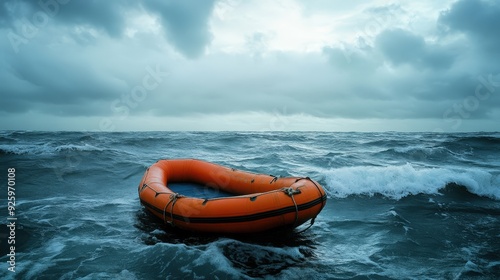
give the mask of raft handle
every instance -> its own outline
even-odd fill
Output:
[[[290,187],[288,188],[284,188],[283,191],[289,196],[293,198],[293,195],[298,194],[299,194],[302,192],[297,188],[294,189]]]
[[[177,199],[183,197],[183,196],[178,193],[172,193],[170,197],[170,201],[166,204],[164,209],[163,212],[163,216],[165,223],[167,223],[174,227],[175,227],[173,213],[175,203],[177,202]],[[171,203],[172,205],[170,211],[171,221],[167,221],[166,216],[166,210]]]
[[[283,192],[291,198],[294,204],[295,208],[295,217],[294,226],[295,226],[298,220],[298,207],[294,198],[294,195],[297,194],[301,194],[301,191],[297,188],[288,187],[283,189]]]
[[[273,177],[273,178],[270,182],[271,185],[272,183],[277,181],[278,179],[278,177],[273,175],[268,175]]]
[[[304,232],[311,228],[314,224],[316,217],[315,217],[311,219],[310,222],[309,227],[308,225],[305,229],[298,231],[300,232],[296,232],[299,234]]]

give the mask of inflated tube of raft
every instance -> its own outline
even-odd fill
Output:
[[[252,233],[287,227],[293,228],[315,218],[326,204],[326,193],[318,183],[307,177],[293,177],[279,178],[271,175],[257,174],[234,169],[195,159],[177,159],[175,160],[160,160],[147,169],[138,187],[140,200],[146,209],[172,226],[191,231],[225,233]],[[221,190],[236,195],[227,197],[206,199],[189,197],[174,192],[168,188],[168,183],[195,183]]]

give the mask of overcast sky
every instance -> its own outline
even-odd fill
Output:
[[[304,130],[351,131],[500,131],[500,0],[423,1],[259,0],[110,0],[106,1],[54,0],[7,0],[0,2],[0,129],[125,131],[133,130]]]

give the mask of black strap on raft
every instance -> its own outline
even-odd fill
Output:
[[[308,180],[314,184],[314,185],[317,189],[320,195],[322,195],[322,193],[319,187],[314,180],[313,180],[309,177],[303,177],[296,179],[295,183],[296,182],[297,182],[301,180]],[[325,205],[325,200],[322,200],[322,209]]]
[[[317,189],[321,196],[322,194],[322,193],[319,187],[314,180],[313,180],[309,177],[303,177],[296,179],[295,183],[301,180],[308,180],[312,182]],[[304,229],[298,232],[298,233],[302,233],[304,232],[313,226],[314,223],[317,216],[315,216],[310,220],[310,224]],[[324,207],[325,203],[324,199],[323,201],[322,199],[322,208]]]
[[[278,179],[278,177],[273,175],[268,175],[273,177],[274,178],[270,181],[270,185],[271,184],[277,181]]]
[[[290,187],[282,189],[284,190],[282,191],[291,198],[294,204],[295,208],[295,217],[294,226],[295,226],[298,220],[298,207],[294,198],[295,193],[296,194],[300,194],[302,192],[298,189],[295,189]]]
[[[309,221],[311,221],[309,225],[310,226],[308,226],[304,229],[296,233],[298,233],[298,234],[302,233],[306,231],[313,226],[316,217],[313,218]]]
[[[154,192],[155,192],[155,199],[158,195],[163,194],[171,194],[171,192],[160,192],[151,187],[146,183],[144,183],[139,191],[139,193],[143,191],[145,188],[149,188],[150,189]]]
[[[174,193],[170,195],[170,200],[165,206],[163,210],[163,218],[165,222],[173,226],[175,226],[174,222],[173,213],[174,208],[175,204],[176,203],[178,198],[183,197],[183,196],[177,193]],[[166,216],[166,210],[171,203],[170,215],[171,221],[167,221]]]

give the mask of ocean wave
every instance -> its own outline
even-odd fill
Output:
[[[427,162],[427,161],[431,160],[434,162],[444,162],[455,161],[468,162],[474,157],[474,153],[470,150],[454,151],[444,147],[428,146],[424,146],[416,145],[412,146],[391,148],[381,151],[376,154],[384,157],[388,156],[393,157],[397,157],[406,159],[412,161],[414,160]]]
[[[88,144],[69,144],[57,145],[49,143],[42,144],[28,144],[0,145],[0,154],[30,155],[47,155],[68,152],[80,151],[84,152],[95,151],[104,151],[104,149]]]
[[[432,157],[445,157],[451,155],[458,155],[443,147],[419,146],[406,146],[402,147],[398,147],[385,149],[376,154],[382,155],[397,156],[403,156],[411,158],[417,158],[426,159]]]
[[[479,135],[474,134],[470,135],[449,135],[445,141],[440,144],[450,150],[455,151],[462,151],[466,150],[473,151],[483,151],[490,152],[492,147],[500,145],[500,136],[493,134],[483,135],[477,134]]]
[[[291,266],[304,262],[306,257],[300,247],[278,247],[261,245],[243,242],[231,239],[222,238],[206,245],[197,246],[201,253],[195,261],[189,265],[189,270],[191,270],[209,265],[217,268],[218,271],[235,278],[259,278],[271,275],[277,275]]]
[[[434,154],[440,155],[452,152],[448,150],[445,148],[441,147],[437,147],[417,146],[410,146],[408,147],[400,147],[392,149],[389,149],[392,151],[403,154],[420,153],[422,153],[429,156],[432,155],[436,155]]]
[[[464,186],[470,193],[480,196],[488,197],[496,200],[500,200],[500,175],[491,173],[480,169],[460,169],[438,168],[418,168],[408,163],[408,164],[396,166],[366,166],[344,167],[330,170],[325,173],[326,186],[330,195],[335,197],[344,198],[351,195],[371,195],[380,194],[389,198],[398,200],[409,195],[424,194],[431,194],[438,195],[443,188],[452,183],[460,186]]]
[[[500,137],[492,135],[477,135],[473,136],[458,137],[454,138],[452,142],[456,142],[464,144],[480,144],[485,145],[500,144]]]
[[[82,144],[78,145],[72,144],[66,144],[68,145],[64,145],[58,146],[54,148],[56,152],[71,151],[103,151],[104,149],[88,144]]]
[[[14,138],[12,138],[6,135],[0,135],[0,143],[16,143],[17,140]]]
[[[140,279],[140,277],[138,277],[133,273],[126,269],[125,269],[118,272],[94,272],[90,273],[87,275],[82,277],[78,277],[79,280],[105,279],[124,279],[131,280]],[[75,278],[75,274],[77,274],[73,271],[70,271],[62,276],[61,279],[71,279]]]

